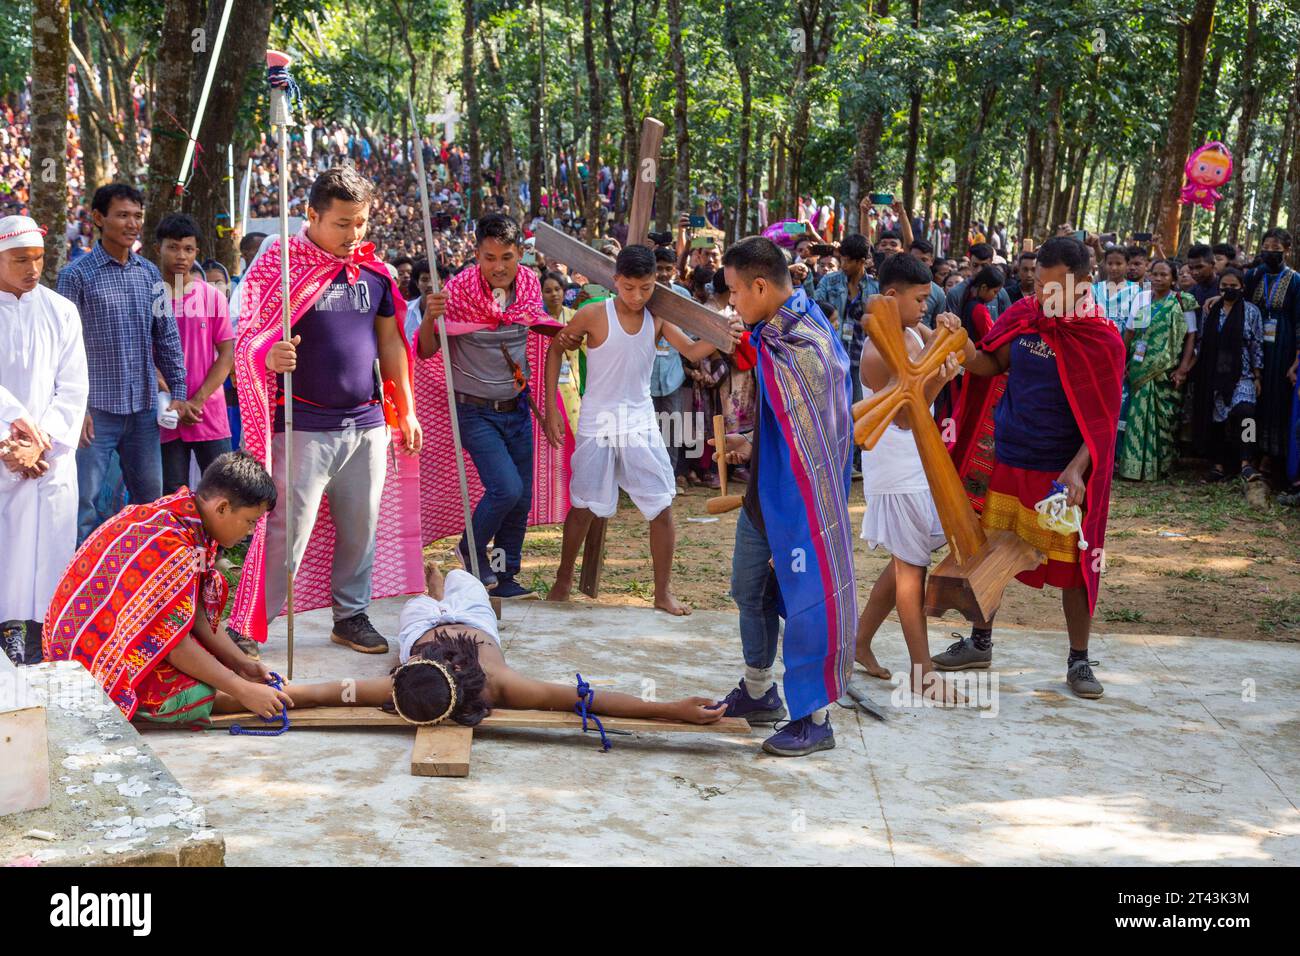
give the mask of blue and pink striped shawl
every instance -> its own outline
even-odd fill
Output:
[[[784,642],[784,688],[791,717],[800,718],[842,696],[852,669],[857,615],[852,538],[848,508],[853,429],[846,384],[849,362],[839,338],[816,304],[801,290],[795,292],[772,319],[757,325],[750,334],[758,355],[759,502],[777,577],[786,624]]]

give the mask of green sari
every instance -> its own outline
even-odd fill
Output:
[[[1118,464],[1122,478],[1137,480],[1155,480],[1167,476],[1174,462],[1176,449],[1174,437],[1181,405],[1181,394],[1168,377],[1180,362],[1187,326],[1183,314],[1185,307],[1181,294],[1173,292],[1149,306],[1150,321],[1146,328],[1138,330],[1129,352],[1126,376],[1129,398]]]

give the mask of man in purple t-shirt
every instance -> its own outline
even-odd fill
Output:
[[[285,606],[287,581],[283,570],[290,558],[295,573],[303,558],[323,495],[327,494],[335,536],[331,581],[334,624],[331,641],[363,653],[388,653],[388,644],[367,618],[380,503],[385,480],[388,439],[382,405],[381,378],[397,383],[399,407],[414,407],[409,391],[409,351],[396,324],[392,287],[386,278],[364,268],[351,284],[341,262],[336,276],[293,327],[293,341],[276,343],[266,357],[267,368],[281,376],[271,451],[279,504],[269,515],[266,542],[265,608],[269,624]],[[316,245],[342,259],[350,255],[365,237],[373,192],[371,184],[348,165],[324,171],[311,186],[306,237]],[[283,487],[285,441],[282,373],[293,371],[293,488]],[[408,453],[418,454],[422,436],[412,415],[402,425]],[[296,539],[286,548],[286,513],[292,507]]]

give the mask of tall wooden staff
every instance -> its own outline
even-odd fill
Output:
[[[292,339],[290,292],[288,202],[288,158],[289,126],[294,125],[289,111],[288,92],[292,83],[287,70],[292,61],[288,55],[274,50],[266,50],[271,107],[270,120],[273,129],[278,129],[279,205],[282,311],[282,340],[288,342]],[[294,643],[294,600],[293,545],[295,538],[295,524],[293,510],[290,504],[286,512],[286,570],[287,579],[286,600],[288,650],[288,680],[293,679]],[[293,464],[293,397],[292,372],[284,372],[284,488],[292,488]]]
[[[453,386],[445,313],[439,318],[438,327],[455,455],[466,530],[466,536],[472,574],[479,579],[480,573],[465,466]],[[434,292],[440,291],[440,279],[434,247],[430,205],[420,130],[412,99],[408,95],[408,108],[415,142],[414,147],[423,217],[423,229],[431,283]]]

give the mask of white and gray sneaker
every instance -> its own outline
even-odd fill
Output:
[[[1103,696],[1104,689],[1093,673],[1092,668],[1098,662],[1080,659],[1068,667],[1066,680],[1069,687],[1078,697],[1088,699],[1096,699]]]
[[[991,665],[993,647],[983,650],[978,649],[970,637],[961,637],[955,631],[952,636],[960,638],[943,652],[932,657],[932,662],[938,671],[956,671],[970,669],[988,669]]]

